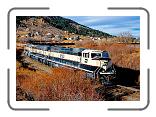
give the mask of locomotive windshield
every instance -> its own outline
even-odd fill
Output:
[[[102,58],[109,59],[110,57],[109,58],[109,53],[107,51],[103,51],[102,54]]]
[[[97,58],[101,57],[101,53],[91,53],[91,58]]]

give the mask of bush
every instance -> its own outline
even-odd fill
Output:
[[[30,95],[31,94],[35,100],[46,101],[59,101],[57,100],[64,101],[69,101],[79,100],[83,101],[92,100],[98,100],[101,98],[100,97],[96,92],[89,79],[85,79],[85,74],[81,71],[77,71],[64,68],[53,68],[52,70],[52,74],[50,75],[40,71],[37,71],[37,72],[26,69],[20,68],[17,72],[17,86],[19,86],[20,87]]]

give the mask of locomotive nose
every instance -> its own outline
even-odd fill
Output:
[[[107,70],[108,62],[108,60],[101,60],[101,66],[105,72]]]
[[[104,60],[100,62],[102,63],[102,64],[106,66],[106,64],[107,66],[109,61],[108,60]]]

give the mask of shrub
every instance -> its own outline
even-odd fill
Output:
[[[40,71],[37,71],[37,72],[26,69],[20,68],[21,69],[17,71],[17,86],[21,87],[24,90],[29,94],[33,95],[33,98],[36,100],[47,101],[53,101],[51,100],[59,101],[57,100],[67,101],[82,100],[80,101],[87,100],[99,100],[100,98],[100,96],[96,93],[94,88],[91,84],[90,80],[85,78],[85,76],[83,72],[81,71],[77,71],[64,68],[53,68],[52,71],[52,75],[50,75]]]

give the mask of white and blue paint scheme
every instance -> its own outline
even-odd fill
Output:
[[[116,72],[113,65],[108,52],[107,51],[95,50],[80,48],[69,48],[58,46],[40,45],[27,44],[25,47],[24,51],[25,55],[27,55],[32,58],[38,61],[48,65],[51,66],[66,66],[74,68],[83,70],[91,74],[92,78],[98,78],[103,81],[110,81],[110,80],[115,78]]]

